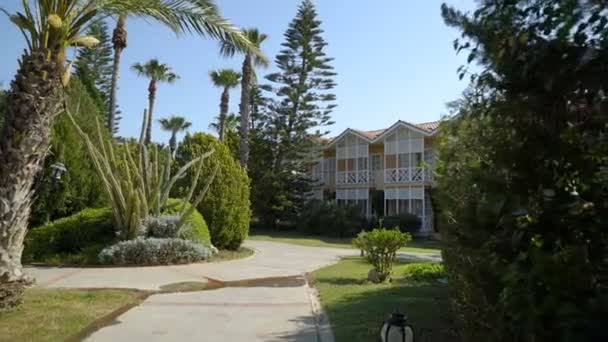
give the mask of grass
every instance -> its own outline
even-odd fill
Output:
[[[248,239],[253,240],[257,240],[279,242],[288,243],[297,245],[317,247],[350,248],[353,248],[351,238],[339,238],[305,235],[291,231],[251,231]],[[405,252],[434,253],[440,253],[440,244],[438,241],[420,240],[413,240],[407,244],[409,245],[399,250]]]
[[[393,271],[393,283],[377,284],[367,282],[366,277],[371,267],[363,258],[347,258],[334,265],[315,271],[312,275],[314,283],[320,294],[322,303],[329,317],[337,342],[366,342],[379,340],[379,333],[381,325],[386,316],[397,309],[408,317],[416,332],[416,342],[442,341],[456,341],[450,334],[449,320],[447,316],[447,286],[434,279],[418,281],[407,277],[412,265],[406,262],[397,263]]]
[[[237,251],[227,250],[219,250],[219,253],[215,255],[208,260],[210,262],[220,262],[240,259],[248,257],[254,254],[254,251],[250,249],[244,247],[240,247]]]
[[[17,308],[0,314],[0,341],[29,341],[33,342],[52,341],[62,341],[79,333],[96,320],[128,304],[136,303],[139,292],[135,290],[82,290],[60,289],[44,289],[32,288],[26,290],[23,304]]]

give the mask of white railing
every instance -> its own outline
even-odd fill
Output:
[[[337,184],[341,185],[348,184],[367,184],[369,181],[369,170],[360,170],[358,171],[341,171],[337,173]]]
[[[423,182],[428,179],[424,167],[412,167],[410,168],[393,168],[385,169],[385,183],[404,183],[419,182]]]

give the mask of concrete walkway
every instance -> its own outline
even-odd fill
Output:
[[[205,282],[210,280],[231,281],[262,278],[300,276],[298,282],[257,283],[197,292],[161,294],[150,296],[140,305],[119,316],[116,321],[92,334],[87,341],[277,341],[310,342],[332,342],[331,333],[320,328],[312,308],[316,306],[314,295],[301,277],[305,273],[336,262],[340,256],[358,255],[358,250],[299,246],[265,241],[247,241],[245,246],[257,251],[253,257],[228,262],[155,267],[94,268],[26,268],[27,272],[37,279],[37,286],[71,288],[134,288],[148,290],[158,290],[164,285],[186,282]],[[401,258],[419,258],[417,253],[401,254]]]

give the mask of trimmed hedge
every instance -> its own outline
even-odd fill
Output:
[[[83,253],[90,254],[116,241],[116,233],[113,227],[112,212],[109,208],[94,209],[88,208],[68,217],[57,220],[45,225],[31,229],[25,238],[23,257],[24,262],[30,262],[41,261],[55,255],[66,255]],[[209,244],[209,232],[206,222],[200,213],[196,209],[186,221],[194,233],[188,239],[205,244]],[[175,214],[179,209],[178,205],[179,199],[170,201],[171,206],[166,210],[165,214]]]
[[[404,213],[396,215],[384,217],[382,223],[383,226],[393,228],[397,227],[402,232],[406,232],[411,234],[419,231],[421,227],[422,221],[418,216],[408,213]]]
[[[198,133],[192,135],[188,134],[178,148],[175,167],[180,167],[189,161],[203,153],[213,150],[213,154],[205,161],[196,191],[202,191],[206,179],[212,175],[215,168],[219,167],[218,172],[206,195],[197,208],[204,216],[208,224],[213,245],[219,248],[237,250],[248,234],[251,215],[250,206],[250,181],[247,173],[232,156],[227,146],[210,134]],[[192,182],[191,175],[187,175],[179,181],[176,191],[175,197],[181,197],[185,195],[188,187]]]
[[[369,229],[369,223],[366,218],[362,215],[358,206],[354,205],[348,205],[340,206],[334,201],[329,201],[311,200],[306,204],[298,218],[296,226],[299,231],[308,234],[338,237],[352,237],[362,230]]]
[[[111,243],[114,239],[115,233],[113,228],[112,213],[109,208],[95,209],[89,208],[81,211],[71,216],[57,220],[45,225],[31,229],[26,236],[23,257],[24,262],[37,261],[49,256],[57,254],[74,254],[79,253],[88,248],[95,245],[103,245]]]
[[[425,262],[421,262],[417,263],[410,263],[405,266],[404,276],[409,280],[425,281],[428,280],[435,280],[446,277],[446,274],[444,269],[443,264],[439,263]]]

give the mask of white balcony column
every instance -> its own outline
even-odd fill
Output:
[[[425,142],[423,137],[422,140],[422,145],[421,149],[422,151],[421,158],[422,176],[422,181],[423,183],[427,181],[426,172],[426,168],[427,168],[425,160]]]
[[[423,183],[422,192],[422,215],[421,226],[423,230],[426,228],[426,210],[425,206],[426,198],[426,193],[424,184]]]
[[[408,187],[408,213],[412,213],[412,189],[411,185],[409,186]]]
[[[411,141],[412,141],[411,136],[411,132],[412,131],[408,130],[408,168],[409,168],[408,172],[408,176],[406,180],[406,181],[411,182],[413,177],[412,178],[413,174],[412,152]]]

